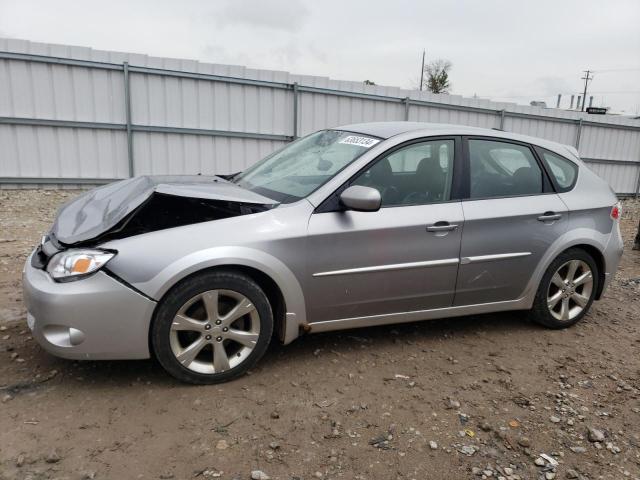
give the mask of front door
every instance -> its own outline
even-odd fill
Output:
[[[355,177],[348,185],[366,185],[378,189],[382,197],[382,206],[378,212],[332,211],[312,214],[308,228],[308,254],[305,293],[309,322],[325,321],[448,307],[452,305],[458,266],[458,257],[463,226],[463,213],[460,201],[451,201],[451,194],[455,149],[455,139],[444,139],[416,142],[397,149],[372,163],[365,171]]]
[[[460,306],[519,299],[541,259],[551,244],[568,229],[568,209],[553,189],[529,145],[476,137],[468,140],[468,169],[470,181],[470,198],[462,202],[465,223],[460,254],[460,264],[454,306]]]

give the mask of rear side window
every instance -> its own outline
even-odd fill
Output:
[[[575,163],[558,155],[546,150],[540,150],[541,156],[549,173],[554,181],[557,192],[565,192],[571,190],[575,183],[577,177],[578,167]]]
[[[508,197],[513,196],[542,194],[543,190],[543,173],[530,148],[521,145],[495,141],[471,139],[469,143],[470,177],[470,198]]]

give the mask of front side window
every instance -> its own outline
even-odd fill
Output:
[[[470,198],[479,198],[503,197],[540,194],[543,190],[543,172],[529,147],[496,141],[471,139],[469,143],[470,181]]]
[[[378,189],[382,198],[382,207],[391,206],[425,204],[441,202],[450,200],[453,170],[454,152],[454,140],[434,140],[412,144],[400,149],[378,160],[370,167],[356,178],[351,184],[369,186]]]
[[[272,198],[281,203],[291,203],[307,196],[374,145],[381,141],[377,138],[353,133],[334,130],[323,130],[315,133],[294,142],[264,159],[235,177],[232,181],[242,187]]]
[[[578,166],[569,160],[545,150],[542,150],[542,158],[546,165],[548,171],[553,179],[555,180],[557,191],[562,192],[566,192],[572,188],[576,179],[578,170]]]

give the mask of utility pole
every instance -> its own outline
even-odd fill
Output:
[[[591,70],[587,70],[582,72],[586,73],[585,74],[585,76],[580,78],[585,81],[584,86],[583,98],[581,111],[584,111],[587,95],[587,90],[588,82],[594,78],[592,76],[590,77]]]
[[[424,70],[425,58],[425,49],[423,49],[422,60],[421,72],[420,79],[420,91],[422,91],[423,87]]]

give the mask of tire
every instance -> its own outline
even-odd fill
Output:
[[[151,329],[151,342],[156,358],[167,372],[180,381],[195,384],[213,384],[232,380],[242,375],[256,364],[264,354],[271,340],[273,329],[273,314],[268,299],[260,287],[248,276],[231,271],[208,271],[189,277],[172,288],[158,306]]]
[[[599,280],[598,269],[595,261],[588,253],[581,249],[572,248],[560,254],[549,266],[542,279],[535,297],[533,306],[530,312],[530,318],[537,323],[549,328],[556,329],[566,328],[575,324],[588,312],[598,289]]]

